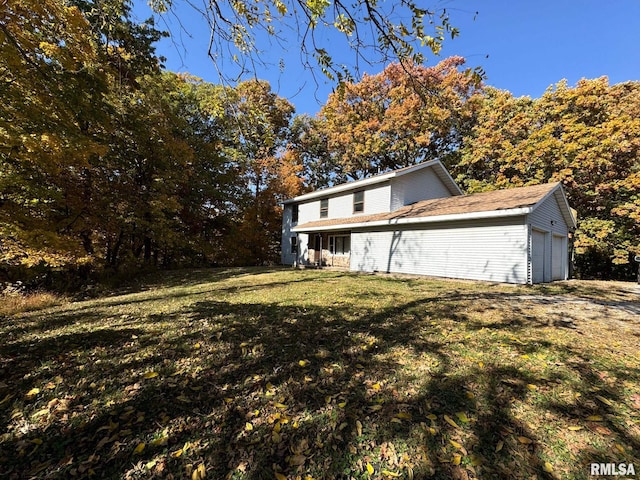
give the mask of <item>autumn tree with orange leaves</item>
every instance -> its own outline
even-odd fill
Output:
[[[570,204],[578,212],[578,228],[575,239],[577,274],[587,277],[612,278],[631,278],[637,265],[632,260],[640,251],[640,81],[612,85],[604,78],[579,81],[575,87],[569,87],[564,80],[551,88],[539,99],[515,98],[507,91],[488,88],[477,113],[477,120],[470,134],[465,139],[461,161],[452,169],[467,192],[559,181],[565,186]]]
[[[387,170],[394,169],[437,158],[449,165],[455,164],[459,156],[459,148],[465,134],[473,125],[474,111],[480,99],[481,89],[477,76],[463,68],[465,63],[462,57],[450,57],[433,66],[391,64],[377,75],[365,75],[358,83],[345,83],[331,95],[319,114],[319,129],[326,138],[330,158],[341,173],[352,179],[362,178]]]

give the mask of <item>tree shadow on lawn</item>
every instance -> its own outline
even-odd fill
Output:
[[[206,299],[162,319],[171,325],[154,339],[145,330],[87,331],[62,341],[48,340],[41,345],[13,352],[14,367],[5,380],[17,388],[15,398],[0,407],[12,429],[0,440],[0,474],[8,478],[64,478],[94,475],[100,478],[188,477],[200,465],[206,465],[207,478],[273,479],[276,471],[288,476],[307,473],[319,478],[368,478],[367,463],[374,469],[373,477],[386,477],[385,471],[416,477],[463,478],[473,476],[495,478],[550,478],[539,451],[544,443],[514,411],[515,403],[529,401],[529,386],[550,381],[515,366],[490,363],[484,368],[462,368],[458,356],[461,339],[440,332],[438,320],[467,321],[467,311],[434,298],[407,302],[373,312],[352,307],[283,306],[275,302],[245,305]],[[36,367],[44,355],[52,359],[46,369],[51,378],[63,374],[65,381],[49,391],[45,387],[32,401],[23,399],[27,386],[18,378]],[[69,344],[85,346],[85,359],[98,348],[106,347],[110,361],[78,368],[55,360],[64,355]],[[128,343],[137,335],[149,354],[136,360]],[[15,422],[16,410],[24,421]],[[56,406],[69,399],[60,412]]]

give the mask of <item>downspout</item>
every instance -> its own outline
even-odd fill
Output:
[[[574,249],[575,237],[575,229],[569,229],[568,238],[568,279],[572,279],[574,276],[574,270],[575,268],[574,263],[575,247]]]

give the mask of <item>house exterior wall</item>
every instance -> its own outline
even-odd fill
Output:
[[[282,234],[281,239],[281,263],[285,265],[293,265],[296,261],[296,253],[291,253],[291,238],[297,235],[290,230],[294,226],[292,222],[292,205],[285,205],[283,212]]]
[[[436,174],[432,168],[427,168],[411,173],[413,174],[396,177],[391,180],[391,211],[394,211],[406,205],[423,200],[448,197],[453,196],[449,190]]]
[[[529,283],[548,282],[555,280],[563,280],[568,278],[568,257],[567,240],[569,228],[559,206],[557,195],[550,195],[535,208],[526,218],[529,225],[529,247],[530,262],[528,275]],[[562,237],[562,241],[556,239],[554,242],[554,237]],[[558,248],[562,249],[562,253],[557,252]],[[545,252],[541,258],[540,252]],[[543,245],[538,244],[543,241]],[[542,260],[542,265],[538,264]],[[563,262],[559,266],[558,262]]]
[[[434,224],[421,228],[352,232],[350,269],[354,271],[376,271],[413,274],[514,283],[527,283],[528,262],[527,251],[527,238],[528,230],[523,217],[508,218],[479,221],[466,221]]]
[[[390,204],[390,185],[388,182],[383,184],[378,184],[363,188],[365,192],[364,197],[364,211],[354,214],[353,211],[353,197],[354,191],[362,191],[359,189],[338,194],[328,197],[328,215],[325,219],[343,218],[360,215],[365,215],[389,212]],[[320,205],[321,199],[319,198],[304,202],[299,204],[299,223],[304,223],[321,219],[320,214]]]
[[[296,263],[296,254],[291,253],[291,238],[297,235],[290,230],[296,225],[320,219],[320,198],[298,204],[298,222],[294,224],[292,220],[292,211],[296,204],[286,204],[283,211],[283,216],[281,262],[286,265],[291,265],[295,263],[306,264],[313,264],[315,252],[313,244],[309,244],[309,236],[298,235],[298,257]],[[372,185],[364,188],[364,212],[353,213],[353,196],[355,191],[362,191],[359,189],[341,193],[328,197],[328,214],[327,219],[340,218],[390,212],[390,183],[385,183]],[[340,263],[348,267],[348,259],[333,257],[332,264]],[[323,259],[327,258],[328,251],[323,253]],[[312,256],[308,255],[311,250]]]
[[[309,243],[310,241],[309,234],[301,233],[298,236],[298,253],[297,264],[305,264],[309,258],[309,247],[310,247]]]

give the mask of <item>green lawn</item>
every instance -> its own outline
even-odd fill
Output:
[[[0,478],[231,478],[235,479],[330,478],[588,478],[590,462],[632,463],[640,475],[640,291],[634,283],[570,282],[534,287],[287,269],[232,269],[171,272],[132,286],[129,292],[0,318]]]

